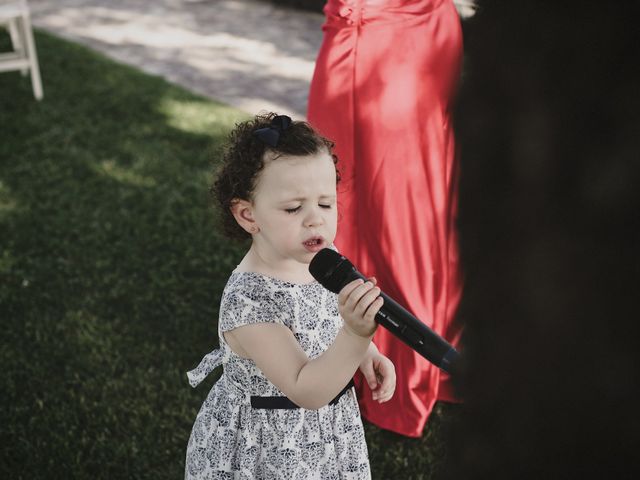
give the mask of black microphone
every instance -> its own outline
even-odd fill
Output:
[[[375,318],[376,322],[384,327],[406,344],[433,364],[450,374],[459,357],[459,353],[445,340],[391,298],[381,292],[384,303]],[[337,293],[347,284],[358,278],[368,280],[354,266],[349,260],[332,249],[324,248],[317,253],[310,263],[309,270],[313,277],[328,290]]]

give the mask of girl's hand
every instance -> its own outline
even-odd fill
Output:
[[[374,318],[383,303],[380,289],[374,286],[376,282],[375,277],[365,282],[361,279],[354,280],[345,286],[340,292],[338,297],[339,309],[341,315],[344,320],[346,329],[357,336],[364,337],[369,337],[373,335],[376,329],[377,325]]]
[[[383,403],[391,399],[394,393],[396,385],[396,379],[395,368],[390,359],[378,352],[376,347],[372,353],[367,355],[359,367],[364,377],[372,392],[372,399],[381,403]]]

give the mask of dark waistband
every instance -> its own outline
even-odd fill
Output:
[[[293,402],[287,397],[282,396],[251,396],[250,400],[252,408],[259,409],[292,409],[301,408]],[[344,394],[354,386],[353,378],[338,394],[328,405],[335,405]]]

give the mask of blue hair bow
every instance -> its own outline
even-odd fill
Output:
[[[278,115],[273,118],[269,127],[257,129],[253,131],[253,135],[269,146],[276,147],[280,138],[281,133],[289,127],[292,122],[291,118],[285,115]]]

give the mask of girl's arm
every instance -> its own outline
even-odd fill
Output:
[[[395,390],[396,380],[395,368],[390,359],[379,352],[375,344],[372,341],[364,358],[359,367],[372,393],[373,400],[382,403],[391,399]]]
[[[340,313],[345,322],[331,346],[321,355],[313,360],[309,359],[290,330],[281,324],[262,323],[243,326],[224,333],[225,339],[238,355],[252,359],[268,379],[291,400],[298,405],[307,409],[316,409],[328,404],[350,380],[365,356],[376,328],[375,315],[382,305],[379,288],[374,287],[372,283],[355,280],[343,288],[338,297]]]

